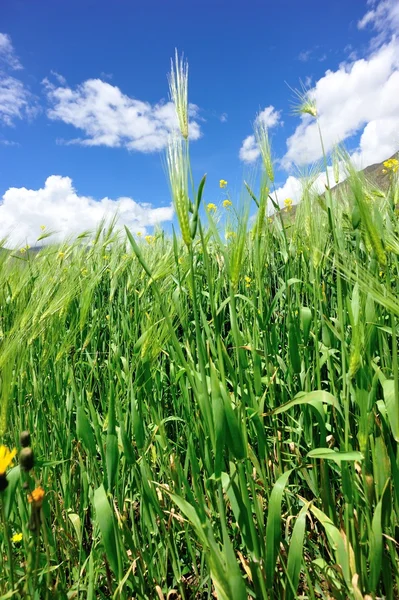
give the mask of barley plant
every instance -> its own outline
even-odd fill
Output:
[[[333,156],[347,172],[347,182],[333,193],[328,185],[321,196],[314,189],[312,175],[303,179],[303,198],[297,208],[275,195],[271,146],[266,128],[257,122],[255,133],[262,157],[259,189],[245,183],[242,202],[233,201],[227,181],[220,179],[219,204],[202,202],[206,179],[196,184],[191,174],[187,106],[187,64],[178,58],[168,81],[180,128],[168,143],[166,166],[180,230],[168,235],[159,230],[146,238],[104,223],[94,235],[85,234],[65,244],[45,244],[36,254],[25,248],[0,251],[0,430],[0,599],[213,599],[393,599],[399,597],[399,400],[398,353],[399,283],[398,162],[386,162],[387,189],[379,190],[354,170],[342,149]],[[306,97],[299,108],[318,120],[317,109]]]

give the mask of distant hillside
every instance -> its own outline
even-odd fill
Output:
[[[389,173],[383,173],[384,169],[384,164],[383,164],[386,160],[393,159],[398,157],[398,153],[396,153],[380,163],[376,163],[367,167],[361,171],[369,182],[370,184],[383,191],[385,191],[388,189],[390,181],[390,177]],[[333,194],[347,185],[344,181],[335,186],[332,190]]]
[[[390,177],[389,173],[383,173],[384,169],[384,162],[390,159],[398,158],[398,153],[396,153],[380,163],[376,163],[367,167],[359,172],[364,174],[368,182],[373,186],[385,192],[388,189],[390,181]],[[346,181],[344,181],[331,188],[332,196],[344,194],[347,190],[348,185]],[[284,209],[280,211],[284,218],[284,219],[289,221],[294,218],[298,204],[293,206],[290,212],[286,213]]]

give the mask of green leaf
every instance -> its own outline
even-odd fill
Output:
[[[8,520],[11,514],[15,498],[16,488],[18,483],[20,479],[20,467],[21,466],[17,465],[10,470],[7,475],[8,486],[2,494],[1,500],[4,504],[5,516]]]
[[[332,460],[338,464],[339,464],[343,461],[361,461],[365,458],[362,453],[357,451],[337,452],[332,449],[328,448],[316,448],[308,453],[307,456],[309,458],[315,458],[328,460]]]
[[[385,404],[392,433],[396,442],[399,442],[399,399],[395,397],[395,381],[391,379],[386,379],[382,384]]]
[[[306,523],[306,517],[309,506],[307,503],[301,510],[297,518],[293,529],[289,547],[287,566],[287,574],[289,581],[287,584],[285,596],[285,600],[295,600],[297,597],[296,593],[298,586],[302,560],[303,546]]]
[[[78,406],[76,413],[76,430],[78,439],[82,441],[86,449],[94,459],[97,453],[95,440],[92,428],[85,411],[83,406]]]
[[[112,510],[108,501],[104,486],[102,485],[94,491],[93,501],[96,517],[96,521],[99,527],[104,548],[105,553],[109,562],[110,566],[117,578],[118,576],[117,539]]]
[[[333,406],[338,411],[341,416],[343,416],[338,400],[333,395],[328,392],[320,390],[316,390],[308,393],[302,391],[291,400],[272,411],[273,415],[279,414],[285,412],[294,406],[304,404],[308,404],[318,409],[320,402],[326,404]]]
[[[79,544],[81,544],[82,538],[82,533],[81,520],[78,514],[74,513],[68,513],[68,517],[72,524],[74,528]]]
[[[268,513],[266,529],[266,549],[265,568],[266,582],[268,590],[272,590],[273,586],[274,574],[280,544],[282,523],[281,514],[281,507],[284,490],[293,469],[282,474],[274,485],[270,497],[268,508]]]

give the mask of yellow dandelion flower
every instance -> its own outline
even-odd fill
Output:
[[[206,207],[209,212],[211,211],[215,212],[217,210],[217,206],[213,203],[208,203]]]
[[[58,258],[63,259],[65,256],[65,252],[60,251],[58,254]]]
[[[149,244],[153,243],[155,241],[155,237],[151,235],[146,235],[145,238],[146,242]]]
[[[8,467],[11,465],[14,458],[17,452],[14,448],[11,452],[6,446],[2,445],[1,447],[0,445],[0,477],[4,476]]]
[[[226,180],[222,179],[221,179],[219,183],[220,187],[220,188],[224,188],[226,187],[228,182]]]
[[[138,233],[137,231],[137,236],[140,237],[142,236],[142,232],[140,230]]]
[[[27,248],[23,247],[20,249],[20,253],[22,254],[26,253],[26,249]]]
[[[223,207],[226,208],[230,208],[228,207],[232,206],[232,202],[228,199],[227,199],[223,201]]]
[[[11,539],[13,543],[17,543],[16,544],[21,542],[23,538],[23,534],[21,533],[15,533],[12,537]]]
[[[43,232],[46,228],[46,226],[44,225],[40,225],[40,228]]]
[[[245,276],[245,279],[244,277],[246,283],[249,284],[250,284],[252,280],[251,277],[247,276]]]

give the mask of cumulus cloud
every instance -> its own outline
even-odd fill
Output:
[[[358,157],[365,166],[376,159],[372,155],[373,149],[386,143],[387,137],[392,136],[392,149],[395,142],[398,138],[399,90],[399,41],[393,37],[390,42],[375,50],[369,57],[343,64],[335,71],[328,70],[311,91],[315,99],[319,115],[319,119],[326,151],[330,151],[336,143],[342,142],[355,134],[361,134],[361,141]],[[319,159],[322,155],[318,129],[315,120],[307,114],[301,116],[301,122],[293,134],[287,141],[287,151],[281,164],[288,169],[292,163],[300,165],[311,163]],[[376,135],[374,139],[370,134],[371,130]]]
[[[244,162],[249,164],[256,161],[260,154],[255,137],[253,134],[246,137],[243,141],[239,153],[239,158]],[[264,123],[267,128],[271,128],[280,124],[281,111],[276,110],[271,104],[258,114],[256,118],[256,121]]]
[[[98,79],[90,79],[73,89],[64,85],[57,86],[45,79],[44,84],[50,106],[47,113],[50,119],[62,121],[82,131],[84,136],[67,142],[91,146],[125,147],[129,149],[146,153],[162,150],[166,145],[169,133],[177,128],[177,120],[173,102],[152,104],[127,96],[116,86]],[[190,139],[195,140],[201,136],[200,126],[196,121],[191,120],[189,127]],[[189,110],[190,118],[195,119],[198,114],[198,107],[192,103]]]
[[[392,34],[396,34],[399,29],[399,3],[395,0],[368,0],[367,4],[370,6],[370,10],[366,13],[358,23],[358,28],[363,29],[370,27],[376,32],[376,36],[372,41],[372,45],[377,45],[388,38]]]
[[[298,203],[301,199],[303,191],[304,179],[291,175],[289,175],[284,184],[276,189],[276,193],[279,206],[284,207],[284,200],[288,198],[292,199],[294,204]],[[327,185],[327,176],[325,170],[317,175],[313,176],[314,181],[310,189],[312,192],[316,192],[320,194],[324,193]],[[334,172],[332,166],[328,166],[328,180],[331,188],[333,188],[336,184]],[[338,184],[346,179],[346,172],[344,164],[340,164],[338,170]],[[270,212],[274,212],[274,208],[270,206]],[[309,178],[305,185],[309,186]]]
[[[34,98],[25,86],[21,80],[9,73],[23,68],[16,55],[9,35],[0,32],[0,124],[8,126],[14,125],[15,120],[33,116],[37,110]]]
[[[4,33],[0,33],[0,62],[5,64],[13,70],[19,70],[23,68],[15,52],[11,39],[9,35]]]
[[[162,222],[170,221],[174,214],[172,206],[155,208],[146,203],[139,203],[128,197],[121,197],[115,200],[106,197],[97,201],[90,197],[77,195],[70,178],[57,175],[48,177],[43,188],[36,190],[21,188],[11,188],[6,191],[0,204],[0,238],[8,237],[7,245],[12,248],[22,244],[34,245],[41,233],[40,225],[46,225],[46,231],[55,232],[48,240],[59,241],[67,237],[79,234],[86,230],[94,230],[104,218],[108,223],[117,213],[117,226],[122,228],[125,224],[134,232],[139,230],[145,233],[147,228]]]

